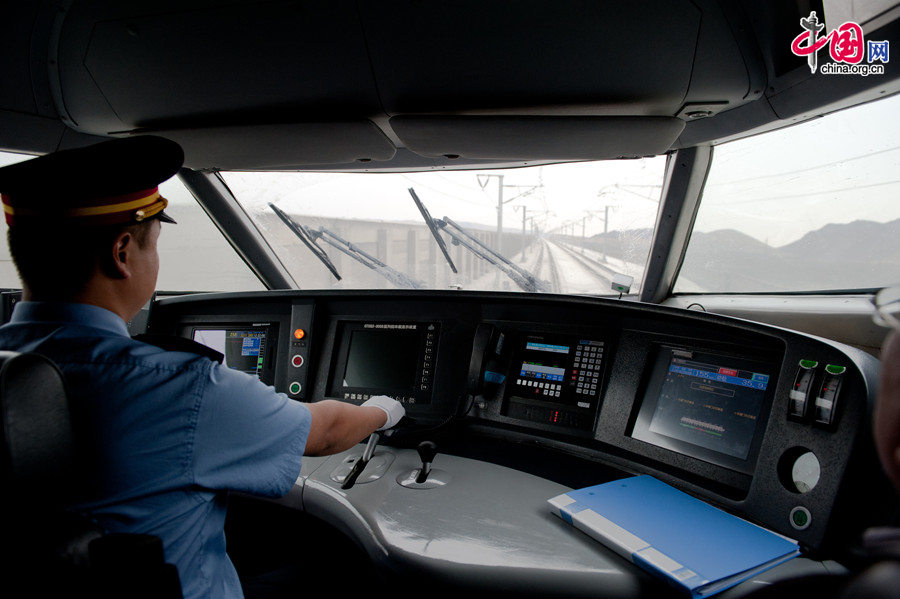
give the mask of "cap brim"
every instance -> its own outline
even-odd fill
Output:
[[[154,217],[163,222],[173,224],[177,224],[177,222],[163,211],[161,211]]]

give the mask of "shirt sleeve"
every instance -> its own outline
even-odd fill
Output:
[[[254,377],[214,363],[210,368],[208,378],[198,401],[197,417],[192,450],[193,479],[195,484],[209,489],[241,491],[253,494],[276,497],[286,494],[299,476],[301,461],[310,429],[311,415],[307,407],[266,385]]]

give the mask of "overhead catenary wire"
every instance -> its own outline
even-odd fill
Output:
[[[889,148],[838,160],[832,162],[790,171],[765,175],[761,175],[743,179],[713,183],[710,187],[733,185],[748,182],[756,182],[762,179],[766,179],[791,176],[831,167],[845,163],[854,161],[900,150],[900,146]]]
[[[789,199],[818,196],[820,197],[829,194],[841,193],[891,185],[900,184],[900,179],[864,185],[835,189],[821,190],[797,194],[753,198],[724,203],[720,203],[717,207],[723,207],[751,203],[774,201]]]
[[[413,179],[403,173],[401,176],[409,182],[414,184],[417,188],[421,187],[433,192],[450,198],[459,202],[477,206],[484,207],[485,203],[464,199],[460,197],[422,183]],[[473,189],[472,191],[478,191]]]

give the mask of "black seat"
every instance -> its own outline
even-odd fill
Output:
[[[177,569],[164,561],[162,542],[152,535],[108,534],[88,518],[66,510],[78,490],[77,459],[77,427],[73,427],[63,377],[57,366],[45,357],[35,354],[0,351],[0,414],[2,418],[2,466],[3,490],[1,502],[3,523],[2,554],[5,588],[26,597],[46,596],[145,597],[181,599],[182,595]]]

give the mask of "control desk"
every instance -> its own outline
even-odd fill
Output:
[[[888,510],[893,497],[878,469],[869,431],[878,360],[852,347],[788,330],[716,315],[615,300],[514,294],[454,292],[268,292],[170,297],[153,304],[149,332],[185,336],[220,350],[229,366],[251,373],[297,401],[338,400],[358,404],[379,393],[403,401],[409,419],[383,438],[368,473],[364,470],[356,489],[341,490],[339,483],[362,449],[329,458],[307,459],[292,502],[336,524],[379,559],[417,569],[463,567],[467,559],[443,555],[410,557],[403,535],[390,530],[391,497],[408,490],[397,483],[420,463],[412,449],[422,440],[436,440],[440,449],[434,463],[447,484],[415,499],[424,508],[442,509],[468,493],[468,516],[483,521],[501,517],[500,529],[481,531],[529,548],[516,558],[496,558],[512,575],[532,558],[537,565],[551,538],[557,554],[573,533],[547,519],[546,499],[569,489],[645,472],[719,507],[798,541],[809,558],[836,557],[861,530]],[[589,543],[578,549],[594,577],[566,588],[576,594],[606,580],[596,561],[598,548]],[[406,533],[452,536],[453,525]],[[558,577],[572,582],[571,567],[558,567]],[[615,570],[631,572],[625,564],[609,557]],[[458,538],[472,538],[473,530],[457,530]]]

